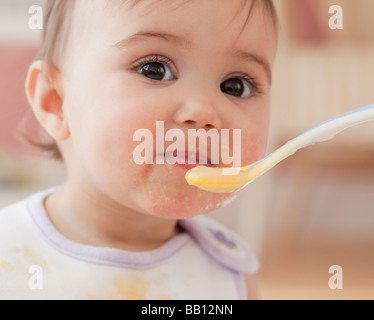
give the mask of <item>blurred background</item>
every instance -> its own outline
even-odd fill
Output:
[[[332,140],[300,151],[252,184],[233,202],[226,207],[209,214],[235,230],[244,237],[259,256],[262,267],[257,276],[262,297],[266,299],[374,299],[374,124],[370,122],[345,131]],[[374,19],[374,0],[275,0],[281,24],[279,48],[274,71],[271,125],[268,153],[304,131],[334,116],[362,106],[374,103]],[[32,133],[38,132],[38,126],[29,109],[24,92],[24,83],[28,67],[35,55],[42,31],[28,29],[29,7],[36,4],[43,4],[43,0],[0,0],[0,208],[19,200],[32,193],[62,183],[64,178],[64,167],[58,163],[42,158],[19,141],[18,132],[22,129]],[[328,272],[331,265],[341,265],[344,273],[344,290],[331,291],[327,283],[331,276]],[[331,30],[328,23],[331,16],[329,9],[334,4],[343,8],[344,30]]]

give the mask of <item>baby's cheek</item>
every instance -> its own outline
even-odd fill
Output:
[[[258,161],[259,160],[264,157],[266,151],[267,141],[267,135],[264,133],[252,132],[243,135],[242,138],[241,148],[241,152],[242,166],[248,165]]]
[[[134,177],[137,173],[137,167],[134,163],[132,157],[132,141],[129,137],[129,132],[123,125],[121,129],[114,125],[106,125],[104,122],[95,124],[93,131],[85,133],[86,138],[82,140],[79,151],[85,159],[83,165],[86,166],[85,170],[89,170],[91,176],[94,183],[119,185],[117,184],[130,184],[134,181]]]
[[[130,160],[133,160],[133,153],[136,147],[141,142],[134,141],[134,134],[138,128],[136,121],[126,113],[118,113],[110,116],[103,120],[102,124],[97,131],[97,141],[98,139],[97,151],[99,155],[103,156],[108,165],[122,166],[127,166]]]

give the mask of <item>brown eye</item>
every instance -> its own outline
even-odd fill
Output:
[[[221,84],[221,91],[227,94],[237,97],[246,98],[244,97],[249,97],[251,94],[251,89],[248,84],[244,81],[238,78],[230,78]]]
[[[169,67],[165,66],[165,64],[158,62],[150,62],[138,68],[138,72],[150,79],[158,81],[169,81],[173,80],[173,75]]]

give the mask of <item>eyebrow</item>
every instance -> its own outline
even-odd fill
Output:
[[[190,38],[186,37],[182,37],[177,35],[168,33],[152,32],[139,32],[135,34],[118,42],[114,45],[114,47],[121,48],[125,48],[143,40],[155,38],[153,39],[161,39],[179,46],[186,47],[191,47],[193,46],[193,42]]]
[[[268,80],[269,84],[273,83],[272,82],[272,71],[270,65],[266,59],[256,54],[247,52],[245,51],[239,50],[235,52],[234,55],[237,56],[242,59],[245,60],[249,61],[254,62],[262,66],[265,70]]]
[[[168,33],[160,32],[139,32],[114,44],[113,46],[119,49],[124,49],[139,42],[143,40],[152,39],[160,39],[174,44],[181,47],[188,47],[190,48],[194,46],[194,44],[191,38]],[[234,55],[243,60],[254,62],[262,66],[266,73],[268,80],[269,84],[273,83],[272,82],[272,73],[270,65],[266,59],[254,53],[250,53],[242,50],[238,50],[234,52]]]

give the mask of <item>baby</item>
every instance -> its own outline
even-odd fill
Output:
[[[44,10],[44,34],[39,56],[30,67],[26,82],[26,93],[33,111],[42,126],[55,142],[47,147],[63,160],[67,169],[67,178],[63,185],[41,192],[2,210],[0,214],[0,298],[27,299],[244,299],[257,297],[256,286],[251,276],[258,268],[257,260],[242,239],[219,223],[200,215],[220,208],[239,195],[210,193],[186,184],[185,175],[189,165],[151,162],[140,165],[134,161],[134,150],[140,143],[134,140],[134,134],[140,127],[156,133],[156,121],[162,121],[166,130],[176,128],[187,134],[188,129],[241,129],[242,146],[241,160],[244,165],[251,164],[265,155],[270,105],[271,72],[277,48],[277,17],[271,0],[121,0],[93,1],[47,0]],[[153,149],[152,158],[160,157]]]

